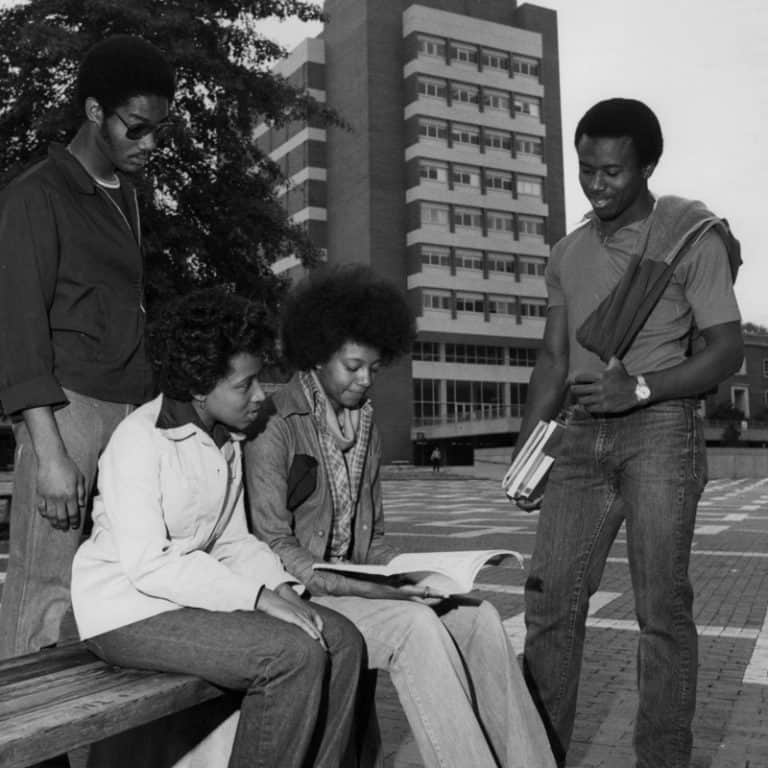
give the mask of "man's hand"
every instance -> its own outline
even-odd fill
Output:
[[[85,479],[75,463],[66,452],[60,451],[49,457],[38,458],[37,485],[37,498],[36,505],[39,513],[48,520],[53,528],[64,531],[80,528],[86,502]]]
[[[295,625],[304,631],[313,639],[317,640],[327,652],[328,647],[322,633],[323,629],[323,623],[320,616],[311,605],[302,600],[291,588],[288,584],[280,584],[275,591],[266,588],[262,589],[255,607],[273,617]]]
[[[635,395],[636,379],[628,374],[621,361],[614,357],[609,362],[605,370],[600,374],[593,374],[589,373],[577,374],[570,388],[578,403],[591,413],[621,413],[638,405]]]

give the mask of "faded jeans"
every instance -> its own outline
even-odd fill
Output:
[[[319,606],[329,652],[298,627],[258,611],[221,612],[190,608],[169,611],[86,640],[90,648],[107,662],[126,667],[192,674],[227,689],[244,692],[229,768],[307,768],[312,765],[321,768],[351,768],[355,762],[352,738],[359,680],[364,662],[364,645],[359,634],[347,619]]]
[[[543,725],[530,697],[499,615],[490,603],[458,598],[441,602],[436,609],[414,601],[370,599],[348,596],[321,596],[312,601],[332,608],[350,619],[361,632],[366,643],[370,668],[389,671],[426,768],[553,768],[555,764]]]
[[[695,710],[697,666],[697,631],[692,616],[693,593],[688,571],[697,504],[707,479],[703,430],[692,400],[675,400],[648,406],[619,416],[593,417],[579,407],[567,428],[561,454],[552,467],[538,524],[535,547],[525,592],[527,631],[524,664],[528,684],[547,724],[556,756],[564,764],[573,729],[589,598],[598,589],[608,554],[622,523],[626,522],[627,550],[638,624],[637,675],[639,702],[633,736],[638,768],[682,768],[689,765],[692,746],[691,724]]]
[[[36,508],[37,461],[29,431],[22,421],[13,426],[16,445],[14,472],[14,488],[11,506],[9,560],[0,613],[0,659],[23,655],[60,641],[78,639],[70,607],[70,584],[72,559],[83,537],[83,523],[79,529],[63,531],[54,529]],[[69,404],[54,411],[55,420],[68,453],[85,477],[86,491],[89,500],[93,490],[99,457],[117,425],[133,410],[133,406],[102,401],[65,390]]]

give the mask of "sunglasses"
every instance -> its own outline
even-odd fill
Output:
[[[156,140],[161,140],[167,136],[173,126],[173,122],[169,119],[158,123],[154,123],[143,121],[138,123],[130,124],[121,116],[119,112],[115,111],[112,113],[116,115],[126,128],[125,134],[126,138],[132,141],[137,141],[154,132]]]

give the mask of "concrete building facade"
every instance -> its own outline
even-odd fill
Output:
[[[365,262],[406,290],[417,316],[418,336],[412,355],[381,374],[373,392],[387,459],[425,460],[432,445],[439,443],[449,461],[462,461],[475,446],[513,442],[543,330],[546,300],[543,274],[551,245],[563,236],[565,225],[556,15],[553,11],[508,0],[325,0],[329,21],[320,37],[303,41],[276,70],[338,111],[348,123],[348,129],[297,123],[278,129],[263,125],[256,132],[261,148],[280,164],[290,181],[282,200],[295,221],[303,223],[330,263]],[[298,266],[289,259],[275,266],[282,271]]]

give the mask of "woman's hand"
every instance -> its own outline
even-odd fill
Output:
[[[361,579],[347,578],[350,588],[349,594],[372,599],[413,600],[421,600],[447,597],[447,595],[440,594],[426,587],[408,584],[374,581]]]
[[[256,603],[256,609],[261,610],[273,617],[295,625],[319,642],[327,652],[328,647],[322,633],[323,629],[323,620],[310,604],[302,600],[287,583],[282,583],[274,591],[263,587]]]

